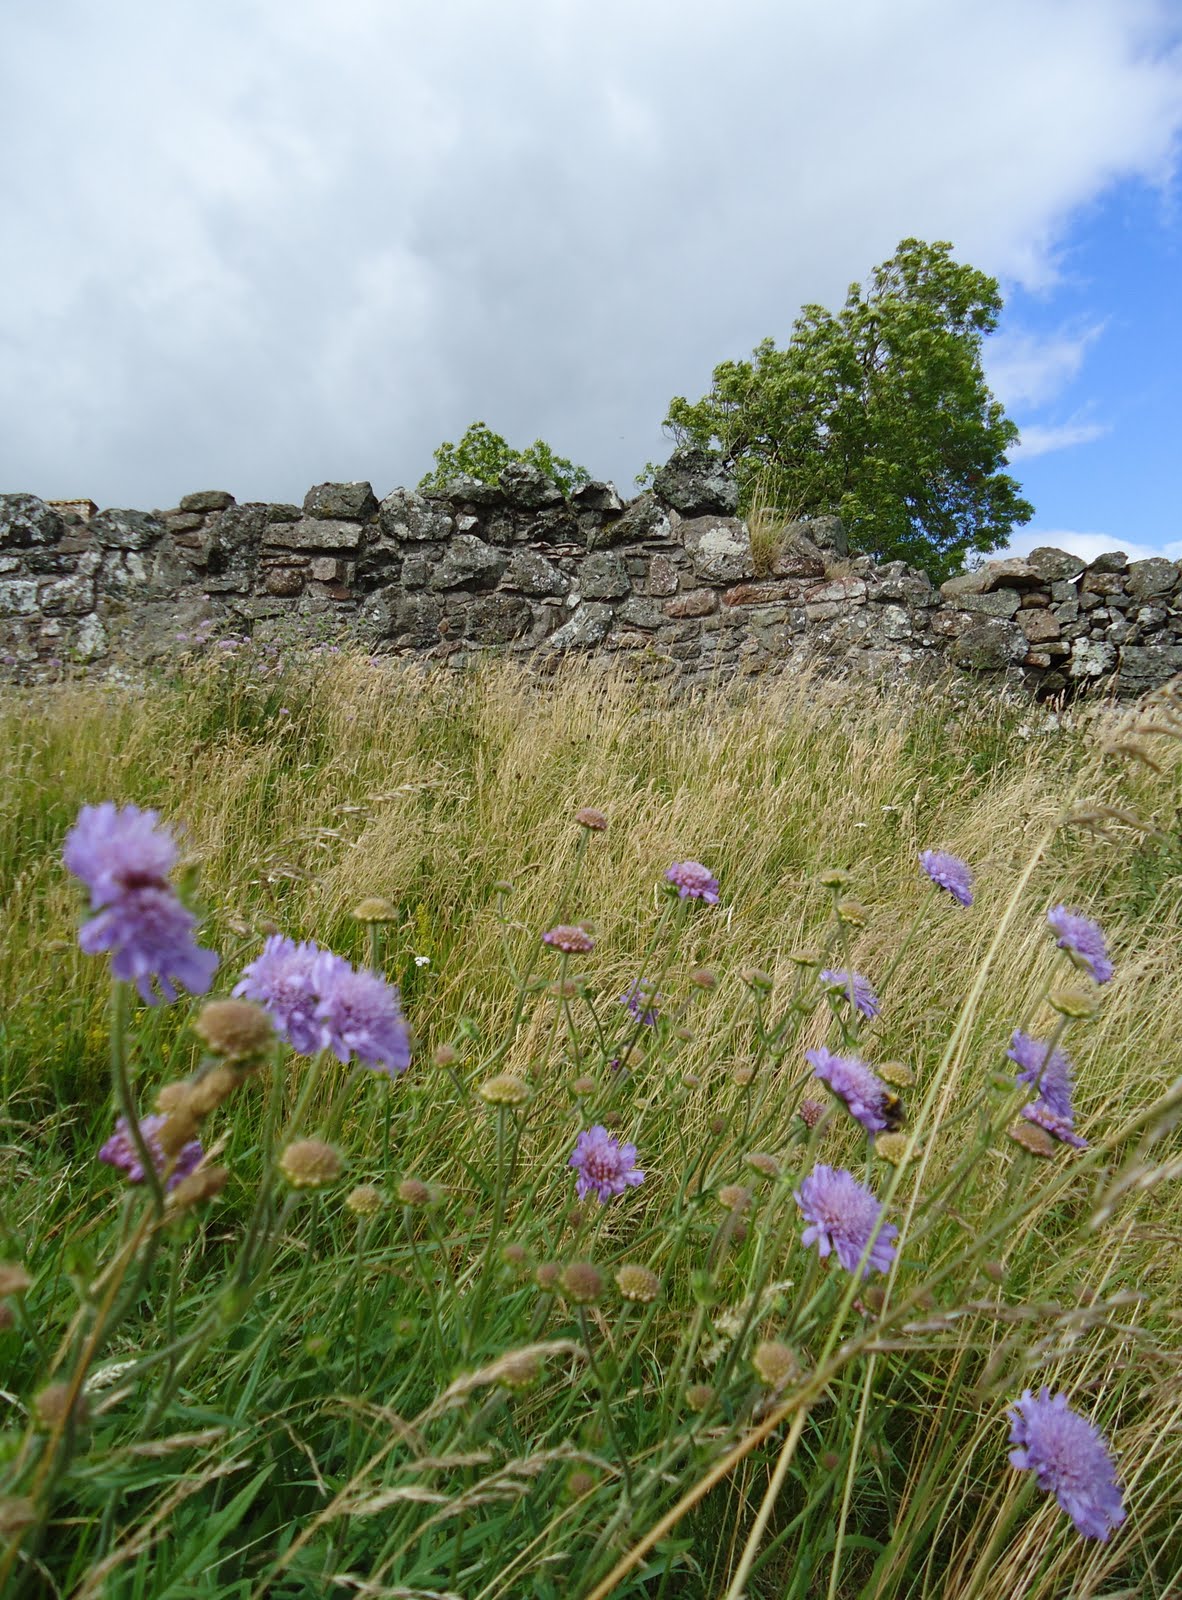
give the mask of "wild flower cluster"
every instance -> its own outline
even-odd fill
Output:
[[[111,954],[113,1129],[97,1153],[133,1190],[83,1336],[72,1328],[29,1403],[31,1445],[16,1454],[0,1509],[31,1552],[79,1492],[69,1463],[88,1448],[86,1410],[102,1352],[118,1347],[142,1303],[162,1318],[160,1349],[129,1357],[128,1394],[140,1384],[149,1425],[183,1414],[194,1373],[219,1361],[253,1387],[263,1353],[308,1373],[339,1359],[349,1405],[317,1398],[317,1450],[336,1485],[279,1546],[267,1572],[302,1574],[361,1570],[417,1593],[443,1562],[450,1592],[477,1592],[461,1533],[504,1493],[522,1497],[545,1480],[570,1502],[602,1502],[586,1570],[606,1596],[630,1541],[642,1555],[671,1480],[691,1461],[736,1464],[769,1440],[783,1452],[739,1570],[747,1571],[787,1471],[805,1500],[815,1491],[798,1444],[805,1425],[835,1431],[877,1361],[906,1365],[955,1325],[980,1256],[950,1228],[985,1190],[985,1159],[1015,1164],[1012,1191],[991,1227],[999,1243],[1030,1214],[1041,1169],[1063,1188],[1091,1154],[1076,1128],[1075,1069],[1063,1039],[1095,1007],[1091,997],[1050,1001],[1055,1023],[1036,1031],[1033,1011],[977,1063],[968,1111],[949,1109],[948,1054],[897,1063],[880,1046],[903,1011],[868,939],[855,969],[852,942],[870,922],[843,869],[823,875],[830,911],[816,932],[827,953],[797,952],[773,973],[748,967],[738,980],[744,1010],[725,1035],[736,1099],[689,1124],[708,1087],[677,1056],[694,1037],[693,1012],[726,983],[700,960],[723,900],[720,878],[696,859],[672,862],[642,959],[598,982],[611,940],[586,919],[524,925],[497,911],[512,988],[504,1040],[489,1040],[463,1018],[432,1056],[416,1048],[391,966],[401,911],[373,895],[355,913],[370,945],[365,967],[312,940],[274,932],[192,1024],[201,1056],[190,1076],[149,1086],[132,1022],[130,985],[146,1006],[209,992],[220,958],[194,941],[199,917],[172,885],[178,846],[155,812],[107,802],[82,808],[62,855],[90,897],[80,948]],[[1060,1361],[1057,1391],[1025,1383],[1050,1357],[1006,1345],[980,1377],[1002,1530],[1020,1515],[1021,1497],[1006,1487],[1000,1426],[1009,1422],[1009,1465],[1055,1499],[1082,1537],[1105,1543],[1127,1518],[1115,1456],[1095,1421],[1104,1397],[1073,1392],[1070,1362]],[[424,1484],[459,1461],[468,1487],[490,1450],[499,1405],[512,1407],[512,1435],[547,1440],[507,1487],[443,1495]],[[923,850],[916,928],[954,901],[955,937],[973,937],[974,871],[956,855]],[[1103,930],[1083,913],[1055,904],[1045,921],[1069,963],[1099,987],[1116,976]],[[183,1321],[179,1285],[210,1202],[226,1207],[209,1258],[229,1262],[224,1279]],[[449,1185],[398,1167],[404,1129],[417,1116],[459,1151]],[[331,1268],[331,1336],[292,1340],[281,1315],[298,1322]],[[601,811],[581,809],[578,856],[609,830]],[[0,1267],[0,1286],[22,1304],[32,1278],[16,1263]],[[656,1330],[665,1305],[678,1332],[662,1371]],[[331,1193],[354,1164],[371,1168],[332,1212]],[[163,1302],[151,1284],[159,1249],[172,1250]],[[376,1447],[369,1414],[398,1421],[394,1440]],[[851,1464],[834,1557],[858,1494]],[[674,1110],[662,1141],[650,1110],[664,1098]],[[451,1500],[457,1535],[435,1532]],[[555,1111],[555,1067],[572,1107]],[[290,1291],[281,1288],[288,1254],[297,1257]],[[391,1520],[389,1533],[372,1533],[376,1508]],[[654,1407],[664,1433],[644,1433]]]

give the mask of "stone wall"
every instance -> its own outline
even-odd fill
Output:
[[[154,663],[222,637],[354,643],[375,654],[407,654],[464,666],[488,651],[528,654],[549,663],[574,650],[628,656],[644,673],[693,680],[781,671],[808,660],[877,676],[932,674],[954,668],[1019,682],[1044,695],[1087,685],[1130,698],[1182,671],[1182,566],[1162,559],[1129,562],[1117,551],[1088,563],[1055,548],[988,564],[934,589],[925,574],[849,553],[841,523],[830,516],[795,524],[757,577],[748,527],[736,517],[736,488],[709,456],[678,451],[648,492],[626,503],[609,483],[589,483],[566,498],[552,482],[527,466],[510,469],[497,489],[466,478],[437,495],[396,488],[379,503],[368,483],[322,484],[309,491],[302,505],[240,504],[221,490],[190,494],[172,511],[90,510],[86,501],[56,508],[28,494],[0,495],[0,670],[20,681]]]

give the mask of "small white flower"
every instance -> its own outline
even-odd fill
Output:
[[[414,960],[416,967],[422,968],[430,965],[430,958],[425,955],[415,955]]]

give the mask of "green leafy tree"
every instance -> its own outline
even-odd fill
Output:
[[[678,442],[717,444],[738,472],[744,510],[759,502],[798,517],[837,511],[847,524],[853,545],[881,559],[903,559],[940,579],[959,569],[968,553],[992,551],[1034,513],[1015,480],[1002,470],[1019,433],[985,383],[981,360],[982,338],[996,327],[1002,303],[996,280],[951,258],[951,244],[905,239],[890,260],[875,269],[867,293],[855,282],[837,315],[816,304],[803,307],[785,350],[766,339],[753,351],[754,361],[726,361],[714,370],[712,391],[697,403],[675,397],[665,420]]]
[[[459,476],[467,475],[489,485],[498,485],[503,471],[510,464],[520,462],[533,466],[552,479],[567,497],[576,488],[591,480],[587,470],[556,454],[547,443],[539,439],[524,450],[513,449],[503,437],[492,431],[482,420],[471,423],[459,443],[444,442],[434,452],[434,469],[420,481],[419,488],[426,491],[443,489],[449,481]]]

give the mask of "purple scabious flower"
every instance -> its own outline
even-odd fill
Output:
[[[1089,1420],[1072,1409],[1063,1393],[1052,1394],[1044,1385],[1036,1397],[1029,1388],[1006,1414],[1011,1424],[1010,1443],[1017,1447],[1008,1454],[1011,1465],[1020,1470],[1033,1470],[1039,1489],[1054,1493],[1061,1508],[1069,1515],[1081,1536],[1106,1541],[1126,1516],[1112,1458],[1102,1434]]]
[[[637,1150],[635,1144],[618,1142],[603,1125],[596,1125],[578,1135],[574,1152],[567,1163],[578,1172],[577,1197],[583,1200],[594,1191],[601,1203],[644,1181],[645,1173],[635,1167]]]
[[[1109,957],[1104,933],[1095,922],[1081,914],[1069,911],[1063,904],[1049,910],[1047,920],[1057,936],[1058,947],[1067,951],[1073,961],[1088,970],[1096,983],[1102,984],[1111,980],[1115,969]]]
[[[323,950],[313,964],[312,979],[320,998],[315,1014],[326,1030],[326,1044],[344,1065],[352,1053],[363,1066],[395,1076],[408,1069],[411,1054],[409,1029],[401,1011],[398,990],[376,972],[354,969],[342,958]]]
[[[950,853],[940,851],[926,850],[919,853],[920,864],[932,883],[945,890],[964,907],[973,905],[973,874],[967,863]]]
[[[1016,1083],[1030,1085],[1044,1102],[1060,1117],[1072,1120],[1072,1065],[1066,1053],[1056,1048],[1048,1053],[1048,1046],[1019,1030],[1014,1030],[1007,1056],[1019,1066]]]
[[[707,868],[695,861],[674,862],[665,873],[666,880],[675,887],[681,899],[700,899],[711,905],[717,904],[719,897],[719,884]]]
[[[1087,1149],[1087,1141],[1074,1132],[1072,1113],[1065,1116],[1058,1112],[1046,1101],[1041,1098],[1024,1106],[1021,1115],[1027,1120],[1039,1126],[1057,1140],[1078,1149]]]
[[[813,1066],[815,1075],[825,1083],[869,1133],[885,1130],[889,1124],[886,1111],[891,1095],[887,1085],[860,1058],[839,1056],[823,1047],[805,1052],[805,1059]]]
[[[880,1002],[869,980],[862,974],[844,969],[825,969],[820,972],[819,981],[826,988],[839,990],[862,1016],[872,1019],[880,1013]]]
[[[636,1021],[650,1027],[655,1026],[660,1016],[659,1004],[661,997],[646,981],[637,979],[619,999],[619,1003],[625,1006]]]
[[[882,1207],[870,1189],[859,1182],[846,1170],[818,1164],[793,1196],[808,1225],[801,1236],[806,1249],[815,1242],[823,1259],[834,1250],[842,1267],[851,1274],[857,1271],[863,1256],[870,1249],[860,1273],[864,1279],[873,1271],[888,1271],[895,1254],[893,1242],[899,1231],[894,1225],[882,1221]]]
[[[79,945],[85,953],[112,952],[112,972],[116,979],[134,983],[146,1005],[156,1004],[159,997],[153,988],[153,979],[168,1002],[175,1000],[177,983],[194,995],[207,993],[219,963],[217,953],[197,946],[192,935],[198,919],[182,905],[169,885],[133,888],[108,901],[79,931]]]
[[[233,989],[233,995],[257,1001],[267,1011],[280,1034],[298,1054],[313,1055],[327,1044],[327,1029],[316,1013],[320,995],[313,973],[318,958],[326,953],[312,941],[297,944],[287,936],[275,934],[266,939],[260,956],[244,968],[241,980]]]
[[[92,909],[99,910],[130,890],[150,886],[167,889],[168,874],[176,864],[178,852],[170,833],[159,825],[158,812],[130,805],[120,808],[108,800],[97,806],[84,805],[63,843],[63,861],[69,871],[83,882],[90,892]]]
[[[139,1184],[145,1181],[145,1171],[129,1125],[122,1115],[117,1120],[114,1134],[102,1145],[98,1153],[99,1160],[123,1172],[131,1184]],[[165,1114],[153,1114],[140,1119],[139,1127],[157,1173],[163,1177],[170,1164],[156,1136],[168,1119]],[[177,1154],[164,1184],[169,1193],[200,1164],[204,1153],[199,1140],[186,1142]]]

